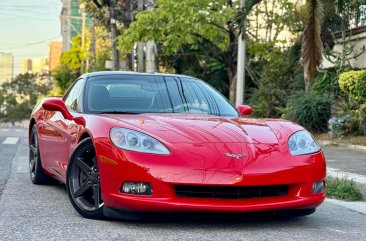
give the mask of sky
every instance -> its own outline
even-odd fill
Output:
[[[18,74],[20,71],[20,63],[23,58],[29,58],[48,57],[49,48],[48,43],[52,40],[61,40],[60,25],[60,16],[62,5],[61,0],[0,0],[0,52],[12,53],[14,57],[14,74]]]

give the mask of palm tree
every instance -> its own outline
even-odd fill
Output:
[[[321,35],[321,27],[324,14],[324,6],[321,0],[306,0],[307,17],[307,21],[302,36],[302,61],[304,69],[305,91],[309,93],[311,91],[313,82],[315,78],[317,69],[322,62],[322,43],[320,33]]]

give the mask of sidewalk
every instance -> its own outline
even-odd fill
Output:
[[[350,149],[351,148],[328,146],[323,146],[322,148],[325,155],[327,166],[327,175],[333,177],[337,177],[349,179],[354,181],[356,185],[360,190],[363,196],[363,199],[366,200],[366,151]]]

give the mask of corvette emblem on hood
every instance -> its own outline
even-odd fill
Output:
[[[227,153],[224,154],[228,156],[228,157],[232,157],[238,159],[242,158],[247,156],[247,154],[243,153],[239,154]]]

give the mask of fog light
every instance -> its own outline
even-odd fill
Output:
[[[150,195],[152,194],[152,190],[151,185],[147,183],[137,182],[125,182],[121,188],[121,190],[120,191],[124,193],[135,194],[146,195]]]
[[[324,191],[324,181],[316,181],[318,182],[314,182],[313,185],[312,189],[312,193],[320,193]]]

